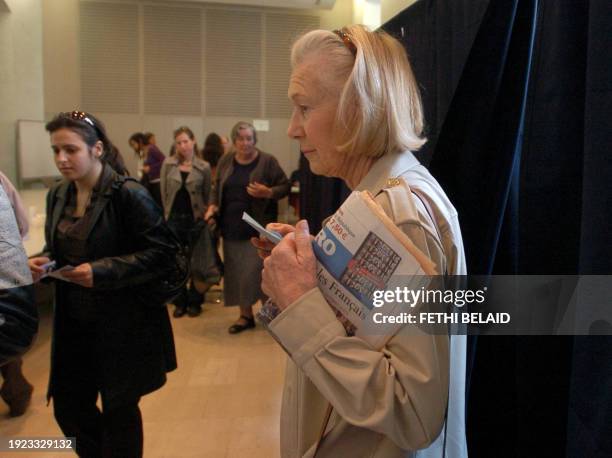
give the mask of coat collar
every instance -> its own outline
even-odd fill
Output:
[[[390,179],[398,177],[404,174],[408,170],[420,165],[418,160],[411,151],[406,151],[401,153],[389,153],[384,155],[377,160],[366,175],[361,181],[355,190],[363,191],[366,190],[370,191],[373,195],[377,195],[381,190],[390,186]]]
[[[97,184],[95,185],[94,190],[97,194],[97,196],[86,233],[88,238],[91,231],[112,195],[113,189],[112,189],[118,175],[114,171],[108,164],[104,164],[102,172]],[[56,228],[61,218],[68,200],[69,194],[76,192],[74,183],[66,180],[60,183],[56,195],[56,199],[52,215],[50,239],[52,247],[54,243]]]
[[[192,159],[192,167],[202,171],[206,170],[207,162],[200,158],[194,155]],[[176,153],[174,156],[167,157],[164,162],[170,165],[178,167],[179,163]]]

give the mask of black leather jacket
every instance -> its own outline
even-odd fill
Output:
[[[53,387],[59,375],[53,369],[67,352],[67,346],[76,344],[67,337],[66,323],[74,323],[74,317],[68,316],[70,308],[66,303],[67,293],[80,288],[79,307],[90,307],[92,317],[81,324],[96,334],[96,353],[99,357],[98,365],[103,376],[101,387],[103,406],[107,408],[120,404],[124,400],[145,394],[159,388],[165,383],[166,373],[176,368],[176,359],[172,332],[166,308],[160,303],[153,304],[145,302],[139,293],[147,282],[160,277],[175,260],[178,242],[165,223],[161,210],[144,187],[135,181],[122,179],[107,164],[103,169],[98,196],[94,204],[86,233],[85,251],[93,270],[93,288],[85,288],[58,280],[56,286],[53,349],[49,396],[53,396]],[[56,229],[74,185],[63,181],[50,190],[47,199],[47,218],[45,231],[47,255],[52,258],[62,258],[55,250]]]

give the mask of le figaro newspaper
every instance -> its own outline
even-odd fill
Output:
[[[413,244],[411,240],[396,226],[368,191],[354,191],[326,223],[313,242],[314,253],[317,259],[317,271],[318,287],[350,335],[358,336],[375,348],[382,348],[386,342],[403,324],[395,323],[377,323],[373,318],[373,314],[393,315],[398,313],[398,309],[407,305],[392,301],[375,303],[376,294],[398,288],[415,290],[426,288],[436,273],[435,264]],[[258,319],[266,326],[281,311],[269,300],[258,314]]]
[[[376,348],[381,348],[402,324],[389,323],[379,324],[371,317],[375,313],[389,315],[397,313],[397,308],[406,305],[393,302],[384,302],[375,306],[374,301],[376,292],[401,288],[417,290],[428,286],[431,276],[436,275],[435,265],[391,220],[368,191],[354,191],[324,226],[315,239],[313,246],[317,261],[317,276],[319,288],[349,333],[362,338]]]

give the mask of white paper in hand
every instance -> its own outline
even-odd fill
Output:
[[[51,271],[44,276],[46,276],[58,279],[69,282],[70,280],[66,278],[61,274],[64,272],[69,271],[74,269],[75,267],[71,265],[66,265],[59,269]]]
[[[283,238],[281,234],[275,231],[271,231],[266,229],[258,223],[258,222],[245,212],[243,212],[242,219],[244,221],[256,230],[264,237],[274,244],[278,244]]]

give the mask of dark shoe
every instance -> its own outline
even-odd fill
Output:
[[[195,317],[199,316],[202,312],[202,308],[201,305],[190,305],[188,306],[187,307],[187,313],[189,317]]]
[[[186,307],[184,306],[176,306],[174,312],[173,311],[173,315],[175,318],[179,318],[185,315],[186,311]]]
[[[251,329],[255,327],[255,322],[253,317],[247,317],[241,315],[239,320],[245,321],[245,323],[238,322],[234,324],[227,329],[230,334],[236,334],[241,332],[247,329]]]
[[[12,417],[17,417],[23,415],[27,409],[30,403],[34,387],[24,379],[23,383],[17,388],[9,389],[4,385],[0,391],[0,395],[9,407],[9,415]]]

